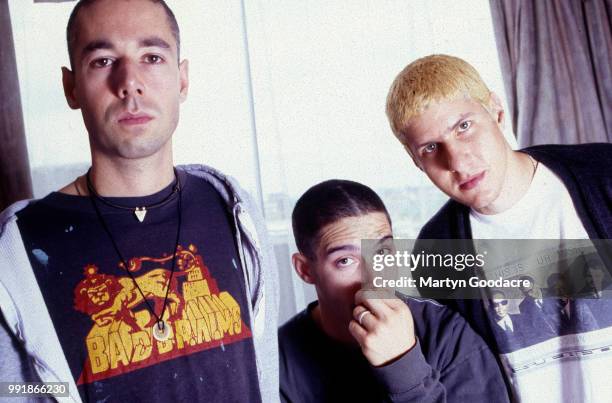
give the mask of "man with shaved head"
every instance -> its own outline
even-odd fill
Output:
[[[188,61],[179,59],[180,35],[175,15],[163,0],[80,0],[72,12],[66,32],[71,66],[62,68],[64,93],[69,107],[81,111],[90,142],[91,168],[66,186],[40,200],[15,203],[0,216],[0,356],[0,381],[65,382],[69,396],[75,401],[234,401],[265,402],[278,400],[278,362],[276,337],[277,289],[274,257],[266,239],[265,227],[248,195],[231,179],[206,166],[174,167],[171,139],[179,120],[179,105],[188,98]]]

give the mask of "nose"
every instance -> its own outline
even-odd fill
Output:
[[[471,157],[468,147],[460,143],[461,142],[452,141],[445,144],[445,154],[447,166],[448,170],[454,173],[469,173],[469,168]]]
[[[122,60],[116,70],[114,75],[115,77],[115,84],[117,96],[121,99],[125,99],[129,97],[137,97],[143,95],[145,87],[141,76],[139,72],[137,64],[126,60]]]

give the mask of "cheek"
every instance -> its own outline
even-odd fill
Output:
[[[505,151],[505,140],[502,133],[498,131],[493,127],[492,127],[487,130],[483,130],[477,137],[475,147],[475,151],[483,159],[488,160],[488,162],[492,162],[494,160],[498,160]]]
[[[442,190],[449,190],[452,185],[452,181],[445,170],[441,169],[433,164],[432,166],[426,167],[425,173],[435,186]]]
[[[97,85],[88,85],[87,88],[82,88],[77,94],[78,100],[82,110],[89,115],[102,115],[110,101],[108,93],[104,91],[103,86]]]
[[[330,282],[335,288],[340,289],[349,289],[355,286],[355,284],[360,284],[362,279],[360,273],[356,271],[349,273],[341,273],[340,275],[336,275]]]
[[[358,270],[354,270],[350,272],[336,272],[324,279],[322,283],[326,284],[327,294],[334,297],[334,299],[345,300],[349,299],[352,301],[356,291],[360,289],[362,280],[361,276]]]
[[[179,98],[180,86],[180,77],[175,73],[170,73],[166,71],[155,71],[147,75],[147,81],[146,85],[149,90],[159,94],[166,94],[166,98],[169,99]]]

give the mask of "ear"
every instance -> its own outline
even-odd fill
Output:
[[[74,72],[66,67],[62,67],[62,80],[64,92],[66,99],[68,104],[71,109],[79,109],[80,107],[75,95],[75,83]]]
[[[189,77],[188,70],[189,64],[187,59],[184,59],[179,65],[180,87],[180,101],[181,103],[185,101],[187,97],[189,84]]]
[[[505,112],[502,105],[501,100],[496,93],[492,92],[490,94],[489,107],[492,115],[502,130],[504,126]]]
[[[292,262],[295,270],[299,277],[304,281],[309,284],[314,284],[315,280],[313,274],[312,268],[312,264],[306,256],[301,253],[297,252],[292,255]]]

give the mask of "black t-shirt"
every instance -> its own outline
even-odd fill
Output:
[[[179,171],[182,188],[180,203],[182,220],[176,258],[174,276],[170,276],[178,226],[179,195],[157,208],[149,209],[143,222],[139,222],[132,211],[109,206],[100,201],[95,202],[135,280],[129,276],[95,211],[90,198],[53,193],[18,213],[18,223],[30,261],[69,366],[82,398],[87,401],[260,401],[255,355],[243,275],[235,241],[233,219],[216,190],[203,179]],[[156,194],[138,198],[108,198],[111,203],[124,206],[152,205],[164,200],[173,190],[171,185]],[[160,316],[169,284],[165,317],[171,328],[171,338],[161,343],[151,336],[155,318],[150,309]]]

